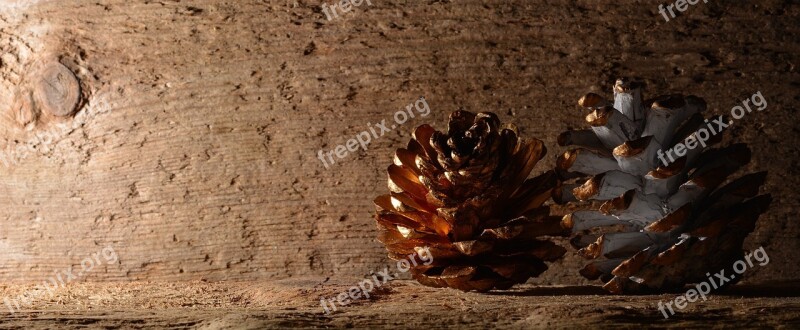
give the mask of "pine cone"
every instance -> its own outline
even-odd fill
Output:
[[[564,217],[562,223],[577,235],[570,241],[584,258],[595,259],[581,270],[583,277],[605,281],[604,288],[613,293],[647,293],[680,290],[687,284],[706,281],[710,274],[728,268],[743,256],[742,244],[746,236],[754,230],[756,220],[769,207],[771,195],[757,195],[766,178],[766,172],[750,174],[721,185],[751,160],[750,150],[743,143],[721,148],[710,148],[722,140],[714,120],[730,121],[722,117],[704,120],[705,102],[697,96],[668,95],[642,101],[642,83],[620,78],[614,87],[614,103],[609,105],[601,96],[591,93],[580,99],[579,104],[592,112],[586,118],[592,129],[563,132],[559,137],[559,145],[573,145],[581,147],[566,152],[557,160],[557,171],[564,181],[575,179],[575,183],[564,183],[554,196],[557,202],[585,201],[592,200],[605,201],[598,210],[577,211]],[[686,146],[673,149],[680,142]]]
[[[435,287],[450,287],[466,291],[473,290],[483,292],[493,289],[505,289],[539,275],[548,268],[543,261],[555,261],[564,255],[565,249],[541,237],[549,235],[567,236],[569,231],[561,227],[560,218],[549,215],[549,206],[543,206],[558,184],[554,170],[526,181],[535,164],[547,153],[543,143],[535,139],[529,141],[519,138],[515,126],[503,128],[497,116],[489,111],[476,114],[465,111],[456,111],[450,116],[447,134],[434,130],[430,125],[422,125],[416,129],[407,147],[396,151],[394,162],[388,169],[390,194],[376,197],[376,219],[381,232],[379,239],[389,251],[389,257],[395,260],[409,259],[415,253],[427,248],[434,261],[429,265],[412,262],[411,275],[422,284]]]

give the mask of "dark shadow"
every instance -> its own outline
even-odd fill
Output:
[[[585,285],[583,286],[539,286],[514,288],[507,291],[495,291],[488,293],[491,295],[526,296],[547,296],[570,295],[578,296],[583,295],[610,295],[601,286]]]
[[[800,280],[792,280],[790,281],[768,282],[757,284],[735,285],[723,291],[711,293],[715,295],[728,296],[754,297],[800,297]],[[582,286],[522,286],[513,288],[507,291],[494,291],[487,293],[491,295],[512,296],[551,296],[568,295],[572,296],[595,295],[611,295],[599,285],[584,285]],[[685,286],[685,290],[679,291],[667,292],[670,294],[679,294],[684,293],[688,290],[694,288],[694,285]]]
[[[793,280],[791,281],[768,282],[757,284],[735,285],[724,291],[719,293],[719,295],[730,296],[755,297],[800,297],[800,280]]]

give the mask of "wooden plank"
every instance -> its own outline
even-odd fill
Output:
[[[308,275],[362,275],[386,263],[385,252],[375,238],[371,199],[386,191],[384,171],[394,149],[404,145],[413,127],[426,121],[441,126],[449,112],[460,108],[498,111],[503,121],[515,121],[523,135],[540,137],[552,151],[534,172],[542,172],[554,165],[558,132],[581,124],[576,98],[590,90],[609,94],[604,88],[619,75],[641,76],[649,81],[648,94],[684,91],[706,97],[712,113],[724,113],[744,97],[760,89],[769,102],[769,110],[746,117],[733,131],[737,140],[750,143],[754,153],[753,169],[770,171],[767,187],[779,200],[761,220],[747,247],[765,246],[773,262],[754,273],[753,281],[796,278],[799,229],[792,217],[798,177],[793,155],[798,138],[794,122],[798,78],[797,6],[775,1],[760,3],[757,10],[746,4],[704,4],[665,24],[655,6],[629,1],[551,1],[546,5],[523,0],[396,3],[373,1],[329,22],[317,5],[301,1],[76,1],[5,1],[0,12],[0,103],[9,105],[32,90],[36,68],[58,62],[70,69],[81,82],[81,108],[74,116],[39,122],[28,131],[13,117],[13,107],[0,107],[0,162],[0,206],[0,281],[44,281],[110,245],[120,257],[116,263],[99,265],[80,279],[92,281],[147,280],[266,280]],[[429,118],[416,117],[327,169],[317,158],[317,150],[331,150],[420,97],[425,96],[433,110]],[[586,284],[577,273],[582,261],[571,255],[547,271],[537,283]]]
[[[251,329],[301,327],[306,328],[410,328],[542,328],[633,327],[645,324],[649,326],[687,328],[715,326],[722,327],[790,327],[800,325],[800,301],[797,283],[741,287],[727,295],[716,295],[691,303],[666,319],[658,308],[658,303],[673,300],[678,294],[621,297],[601,294],[603,290],[595,286],[522,286],[509,292],[489,294],[465,293],[449,289],[437,290],[406,281],[389,282],[367,300],[358,300],[327,315],[321,307],[318,299],[344,293],[359,280],[351,278],[329,281],[319,278],[305,278],[286,281],[206,283],[202,282],[169,283],[79,284],[58,291],[44,302],[37,302],[32,308],[13,313],[0,312],[0,323],[9,328],[151,327],[160,328],[246,328]],[[23,286],[7,286],[0,293],[24,290]]]

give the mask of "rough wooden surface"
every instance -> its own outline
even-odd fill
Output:
[[[0,166],[0,282],[40,282],[111,244],[120,258],[83,275],[81,281],[270,280],[309,275],[326,276],[364,275],[386,262],[384,249],[375,240],[371,199],[386,190],[384,171],[394,148],[404,145],[413,127],[426,121],[440,126],[450,111],[460,108],[497,111],[504,121],[516,122],[523,135],[543,139],[551,151],[536,173],[551,167],[559,150],[554,139],[561,130],[581,125],[576,99],[589,89],[604,93],[612,80],[621,75],[642,76],[648,83],[648,94],[683,92],[705,96],[712,113],[721,114],[759,90],[769,102],[768,110],[746,116],[731,129],[726,140],[748,142],[755,153],[748,170],[770,170],[767,186],[776,200],[747,242],[747,248],[765,247],[772,263],[748,272],[749,283],[797,278],[800,227],[793,216],[797,205],[797,102],[800,5],[790,1],[700,4],[666,24],[653,3],[625,1],[400,1],[376,1],[329,22],[314,1],[4,1],[0,10],[0,147],[9,166]],[[28,131],[15,118],[13,103],[32,89],[36,70],[57,60],[74,72],[81,82],[82,102],[76,117],[40,120]],[[415,118],[326,170],[316,157],[318,149],[330,150],[420,97],[425,96],[433,110],[429,118]],[[535,283],[586,285],[575,270],[581,262],[572,253]]]
[[[519,329],[542,328],[602,328],[681,327],[690,328],[715,326],[721,328],[795,328],[800,325],[800,287],[795,283],[781,283],[777,285],[742,286],[725,295],[710,296],[707,301],[691,303],[666,320],[658,309],[658,301],[666,302],[678,296],[673,294],[627,297],[604,295],[603,290],[595,286],[522,286],[508,292],[487,294],[465,293],[449,289],[437,290],[406,281],[389,282],[367,300],[360,300],[326,315],[320,306],[319,299],[339,294],[358,282],[357,278],[326,281],[317,277],[265,282],[179,283],[82,284],[59,290],[54,297],[37,303],[34,308],[13,314],[0,313],[0,328],[114,328],[118,327],[145,328],[255,329],[292,327],[309,328],[373,328],[425,329],[504,328]],[[18,292],[26,288],[19,286],[0,288],[0,293]]]

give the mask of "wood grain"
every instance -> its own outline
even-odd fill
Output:
[[[508,292],[491,294],[466,293],[450,289],[433,289],[408,281],[393,281],[366,299],[355,301],[328,314],[324,313],[319,300],[347,291],[358,279],[342,278],[328,281],[318,278],[303,278],[263,282],[209,282],[163,283],[137,282],[123,284],[97,283],[76,285],[60,290],[50,299],[39,301],[31,308],[14,313],[2,312],[0,318],[4,327],[32,329],[71,328],[189,328],[212,329],[337,328],[461,329],[466,328],[534,329],[642,327],[704,328],[709,326],[742,328],[785,327],[791,328],[800,325],[800,301],[797,283],[779,283],[755,286],[741,286],[729,295],[716,295],[689,304],[666,319],[657,307],[659,302],[666,303],[678,296],[674,294],[639,296],[623,296],[603,295],[602,288],[591,286],[542,286],[522,285]],[[24,286],[11,286],[0,290],[0,294],[24,290]]]
[[[12,104],[13,95],[32,85],[34,68],[44,63],[61,63],[77,76],[85,102],[73,117],[57,118],[27,130],[14,120],[13,107],[0,107],[0,157],[13,160],[0,173],[0,282],[41,281],[111,244],[119,255],[119,262],[97,268],[82,279],[90,281],[171,280],[273,280],[306,275],[327,276],[363,275],[386,263],[385,251],[375,238],[371,199],[387,190],[384,170],[391,160],[392,150],[405,144],[413,127],[427,121],[441,128],[448,113],[459,108],[497,111],[504,122],[515,122],[524,136],[540,137],[551,150],[534,174],[554,167],[559,132],[580,125],[583,117],[575,101],[589,90],[608,96],[610,83],[621,75],[640,76],[648,82],[647,95],[677,92],[697,94],[707,99],[711,113],[722,114],[758,89],[770,103],[766,111],[746,116],[731,129],[725,141],[749,142],[754,154],[749,170],[770,170],[767,186],[777,200],[746,244],[748,248],[765,247],[772,262],[747,274],[753,282],[797,278],[800,228],[794,218],[798,187],[796,113],[798,76],[798,5],[787,1],[764,1],[754,4],[711,3],[696,7],[665,24],[655,4],[627,1],[460,1],[372,2],[329,22],[315,1],[88,1],[66,0],[7,7],[0,11],[0,105]],[[371,124],[386,119],[423,95],[433,109],[429,118],[415,118],[326,170],[316,156],[317,151],[341,145]],[[563,262],[553,265],[536,283],[586,284],[577,272],[582,262],[570,252]]]

